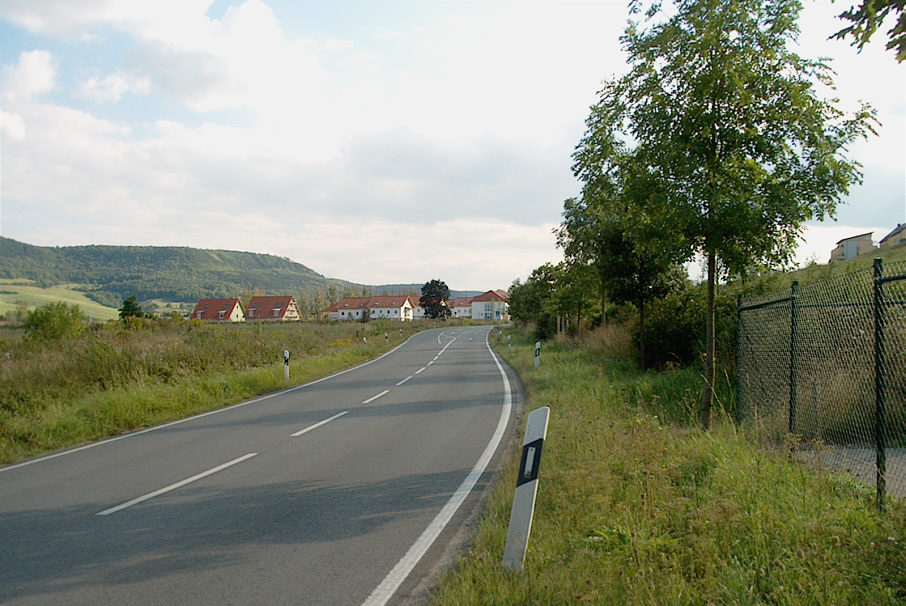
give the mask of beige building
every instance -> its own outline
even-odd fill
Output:
[[[848,260],[858,256],[872,253],[877,248],[874,244],[871,237],[874,232],[870,232],[843,239],[837,242],[837,246],[832,251],[829,262]]]
[[[906,223],[900,224],[879,242],[879,248],[891,248],[900,245],[906,244]]]

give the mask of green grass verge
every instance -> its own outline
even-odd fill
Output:
[[[90,299],[82,292],[75,290],[69,286],[57,286],[49,288],[38,287],[21,280],[0,279],[0,318],[9,312],[14,312],[19,306],[25,306],[30,310],[47,304],[61,301],[71,305],[78,305],[81,311],[90,317],[101,320],[110,320],[119,318],[118,310],[113,308],[104,306]]]
[[[550,405],[551,419],[540,471],[539,491],[524,572],[507,571],[501,565],[518,462],[512,460],[491,496],[471,549],[445,577],[432,598],[432,604],[818,604],[902,604],[906,598],[906,507],[892,499],[883,515],[873,508],[874,490],[844,475],[835,475],[762,450],[746,441],[727,419],[719,420],[709,434],[697,429],[693,422],[700,381],[692,370],[642,374],[625,361],[606,359],[593,350],[545,345],[540,369],[534,370],[532,344],[514,333],[514,348],[497,347],[522,378],[528,396],[527,410]]]

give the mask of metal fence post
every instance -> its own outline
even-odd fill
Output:
[[[881,259],[877,257],[874,261],[874,314],[875,336],[875,381],[876,399],[875,422],[876,458],[877,474],[876,478],[877,490],[877,506],[879,510],[883,510],[886,490],[886,397],[885,370],[884,366],[885,358],[885,345],[884,341],[885,323],[885,313],[883,295],[883,268]]]
[[[742,294],[737,294],[737,327],[736,362],[736,375],[737,379],[736,392],[736,422],[738,426],[741,421],[742,385],[742,358],[743,334],[742,303]]]
[[[798,330],[798,310],[797,305],[799,284],[798,281],[793,281],[791,287],[791,292],[790,299],[791,303],[790,340],[790,358],[789,381],[789,430],[790,434],[796,434],[796,415],[797,393],[797,360]]]

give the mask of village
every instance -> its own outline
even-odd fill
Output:
[[[302,314],[294,296],[288,295],[272,296],[253,296],[245,307],[239,297],[229,298],[207,298],[199,300],[189,319],[209,322],[236,322],[255,321],[296,322],[302,320]],[[382,319],[400,321],[410,321],[426,319],[425,311],[417,295],[384,295],[365,297],[345,297],[319,312],[322,319],[334,321],[365,321]],[[502,290],[490,290],[474,297],[459,297],[443,303],[449,310],[448,317],[481,321],[509,321],[508,306],[509,294]]]

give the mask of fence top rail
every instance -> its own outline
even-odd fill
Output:
[[[879,279],[879,282],[883,284],[883,283],[895,281],[906,280],[906,274],[897,274],[899,275],[884,276]]]
[[[789,295],[788,297],[757,303],[745,305],[741,305],[738,311],[741,312],[753,310],[789,302],[793,299]]]

